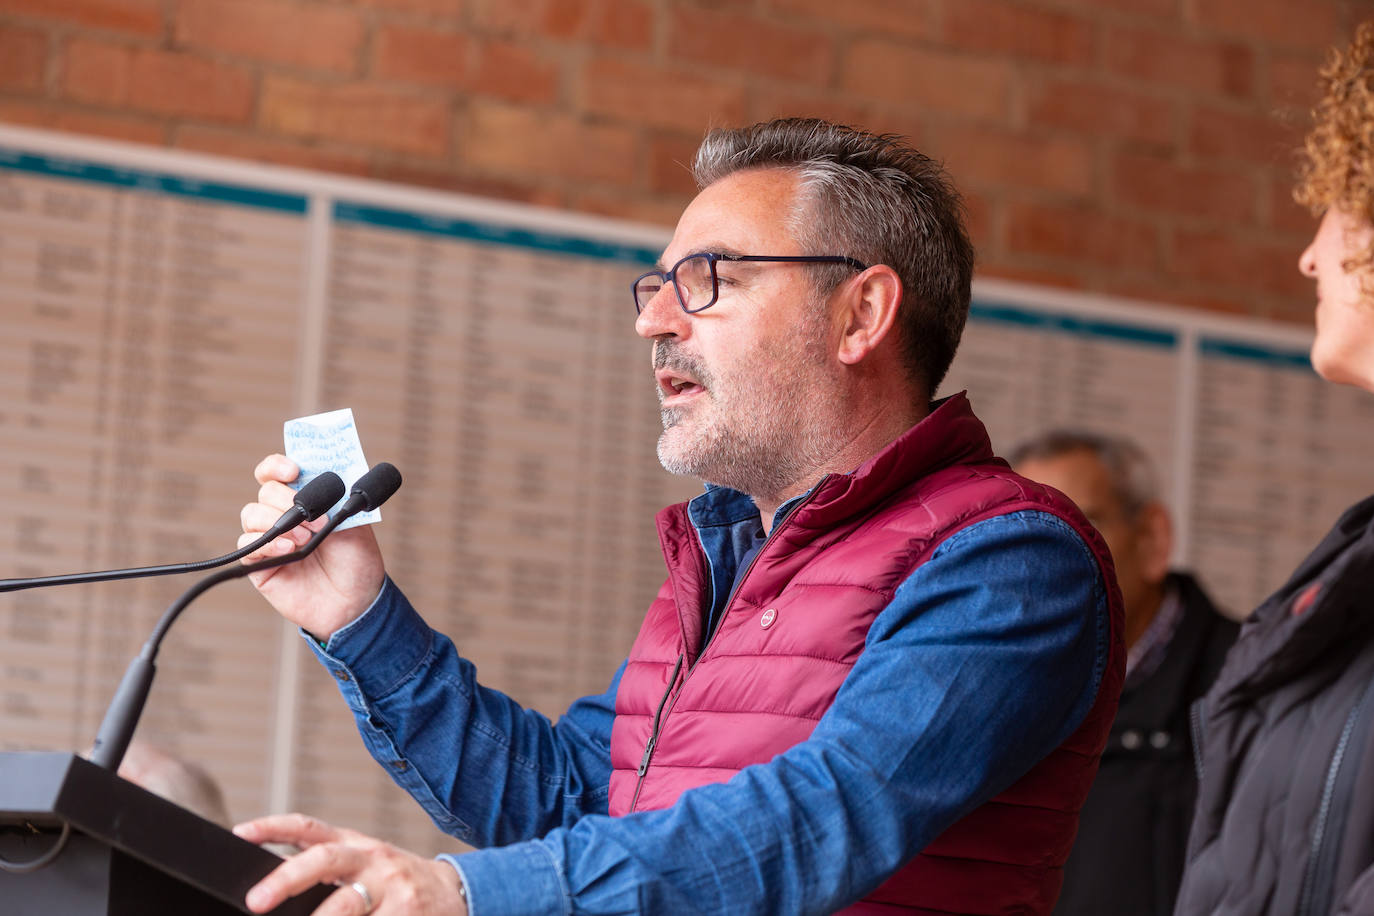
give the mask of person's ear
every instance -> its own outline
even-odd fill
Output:
[[[847,365],[855,365],[861,362],[892,334],[903,293],[901,280],[892,268],[880,264],[866,269],[862,274],[847,281],[840,289],[840,335],[837,351],[838,360]]]
[[[1138,522],[1137,541],[1141,572],[1144,579],[1153,585],[1162,582],[1169,570],[1172,550],[1172,523],[1167,509],[1160,502],[1151,502],[1141,510]]]

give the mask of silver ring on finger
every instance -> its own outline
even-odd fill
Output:
[[[371,913],[374,907],[374,902],[366,886],[362,882],[355,881],[350,884],[351,889],[357,893],[362,900],[364,907],[363,912],[364,916]]]

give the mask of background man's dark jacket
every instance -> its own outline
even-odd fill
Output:
[[[1168,916],[1172,911],[1183,867],[1197,785],[1188,709],[1209,688],[1238,632],[1238,624],[1220,615],[1192,576],[1171,572],[1167,583],[1178,588],[1184,614],[1158,668],[1141,682],[1127,685],[1095,781],[1081,813],[1078,836],[1067,864],[1056,916]]]

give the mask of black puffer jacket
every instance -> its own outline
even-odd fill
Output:
[[[1351,508],[1281,589],[1264,602],[1245,624],[1216,681],[1195,712],[1201,768],[1198,803],[1189,840],[1189,858],[1175,912],[1180,916],[1233,914],[1287,916],[1374,913],[1374,700],[1374,500],[1373,496]]]

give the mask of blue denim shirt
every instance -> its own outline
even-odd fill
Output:
[[[370,751],[445,831],[478,848],[476,852],[446,857],[465,878],[472,916],[519,914],[830,913],[865,895],[960,817],[1009,786],[1068,736],[1091,709],[1107,659],[1109,626],[1105,587],[1090,551],[1068,524],[1045,512],[1023,511],[982,521],[951,536],[904,582],[870,628],[862,654],[809,740],[722,783],[688,790],[672,808],[613,818],[607,814],[610,739],[619,669],[604,693],[577,700],[556,723],[477,683],[474,668],[444,636],[428,628],[390,580],[367,613],[313,649],[337,680]],[[710,557],[718,605],[748,540],[732,507],[725,506],[724,524],[712,530],[707,513],[692,515]]]

